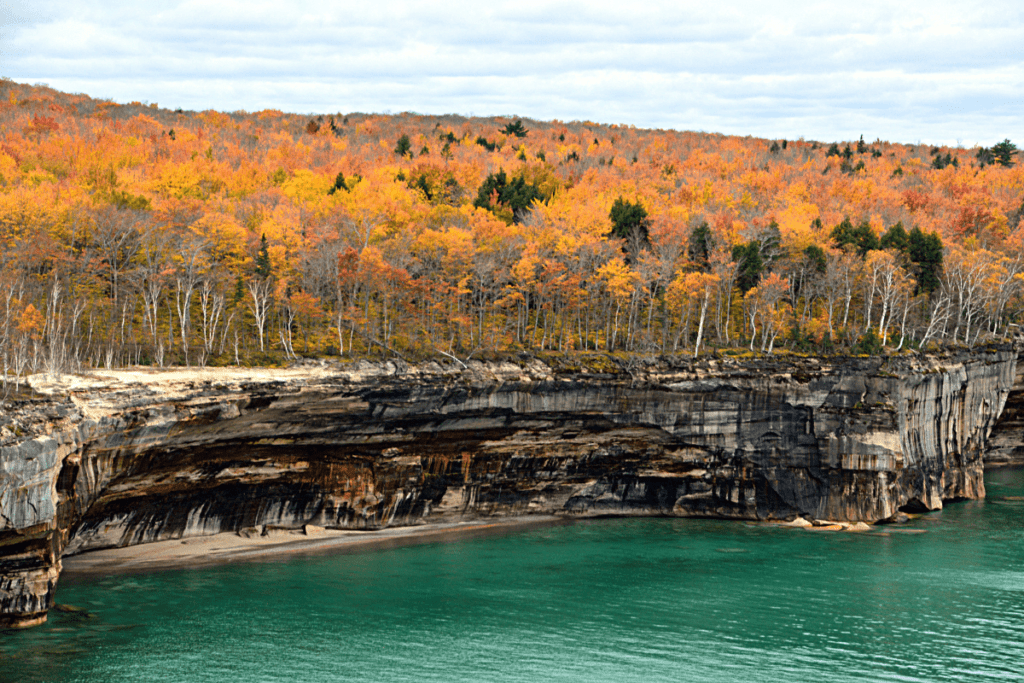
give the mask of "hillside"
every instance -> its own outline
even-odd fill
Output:
[[[172,111],[138,103],[123,105],[2,80],[0,84],[0,348],[6,378],[35,371],[135,364],[276,364],[304,356],[420,358],[445,353],[462,359],[521,351],[697,353],[704,348],[880,352],[937,343],[975,343],[1008,334],[1020,311],[1024,177],[1011,142],[973,149],[858,141],[773,140],[530,119],[343,113],[303,116],[274,111],[222,113]]]

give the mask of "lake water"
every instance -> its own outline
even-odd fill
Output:
[[[1024,679],[1024,470],[1001,470],[987,474],[988,500],[955,503],[906,525],[863,534],[808,531],[734,522],[669,519],[611,519],[527,530],[513,534],[355,554],[302,557],[201,569],[61,580],[57,602],[87,610],[83,613],[52,613],[47,625],[24,631],[0,633],[0,682],[143,682],[496,681],[811,681],[1018,681]]]

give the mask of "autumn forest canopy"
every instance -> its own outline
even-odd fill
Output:
[[[32,372],[129,365],[281,364],[303,357],[418,359],[445,356],[458,360],[551,352],[649,354],[754,353],[892,353],[938,345],[970,345],[1014,336],[1024,308],[1024,173],[1010,139],[973,149],[858,141],[773,140],[573,122],[454,116],[346,114],[303,116],[273,111],[223,113],[173,111],[139,103],[125,105],[4,80],[0,82],[0,342],[4,383]]]

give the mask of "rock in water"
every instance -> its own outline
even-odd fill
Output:
[[[901,511],[897,511],[890,516],[877,522],[880,524],[905,524],[909,522],[911,518],[905,513]]]

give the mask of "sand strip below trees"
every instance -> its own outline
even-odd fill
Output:
[[[525,529],[566,524],[572,521],[556,516],[538,515],[534,516],[390,528],[372,531],[316,529],[307,534],[301,530],[272,530],[267,535],[247,538],[231,533],[156,542],[120,548],[98,550],[63,558],[62,579],[70,577],[198,567],[237,562],[278,560],[297,555],[374,551],[427,543],[446,543],[487,536],[518,532]]]

